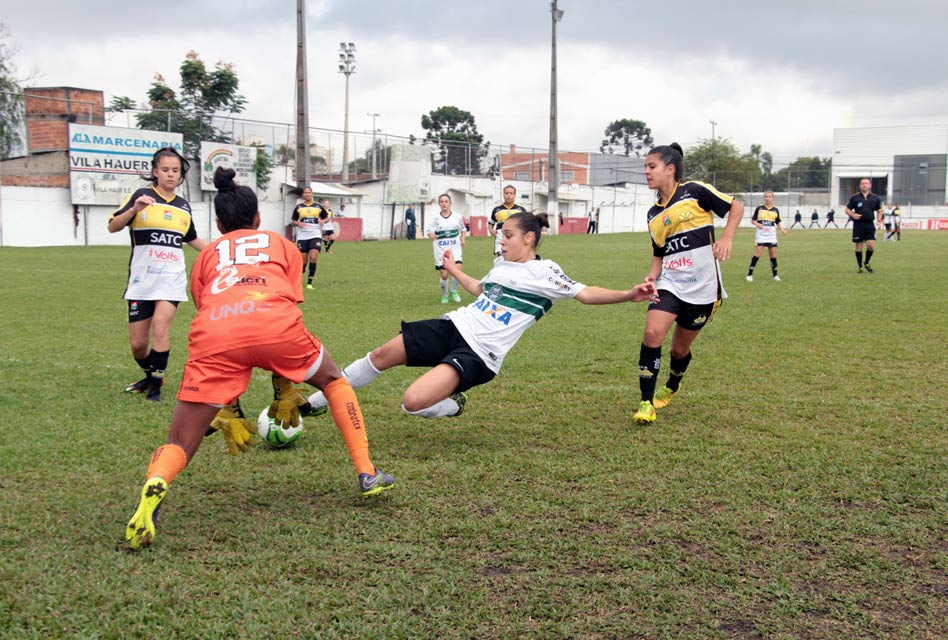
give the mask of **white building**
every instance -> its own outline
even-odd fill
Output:
[[[849,128],[834,129],[831,205],[844,207],[850,195],[858,191],[859,181],[867,176],[872,180],[872,191],[888,203],[900,203],[904,218],[936,218],[948,214],[946,162],[948,158],[948,124]]]

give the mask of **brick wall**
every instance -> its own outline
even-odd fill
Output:
[[[101,91],[64,87],[28,88],[23,91],[26,95],[25,104],[28,152],[31,154],[68,149],[68,123],[72,121],[100,125],[104,125],[104,97]]]

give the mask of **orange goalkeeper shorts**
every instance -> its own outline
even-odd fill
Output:
[[[322,345],[318,338],[304,330],[289,340],[273,343],[238,348],[206,356],[196,360],[189,358],[185,366],[181,384],[177,396],[182,401],[220,405],[232,402],[247,389],[253,368],[265,369],[283,376],[296,383],[303,381],[307,373],[322,357]]]

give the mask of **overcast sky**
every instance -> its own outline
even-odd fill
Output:
[[[646,121],[657,143],[694,144],[716,133],[744,150],[756,142],[784,163],[801,155],[830,155],[834,127],[948,122],[948,1],[918,0],[845,2],[840,0],[639,2],[635,0],[559,0],[565,15],[558,29],[559,148],[584,151],[597,149],[609,121],[626,117]],[[339,41],[355,42],[357,67],[350,84],[350,130],[362,132],[373,127],[369,112],[380,113],[376,126],[390,134],[422,136],[421,114],[448,104],[473,112],[480,132],[492,143],[546,147],[549,133],[550,19],[548,0],[397,0],[307,0],[311,127],[343,129],[344,77],[336,71]],[[248,118],[290,123],[294,120],[296,17],[294,0],[115,2],[62,0],[6,2],[1,17],[17,50],[14,62],[20,75],[38,72],[28,86],[70,86],[103,90],[107,97],[128,96],[141,104],[156,71],[177,87],[178,68],[188,50],[196,50],[210,67],[220,59],[235,64]]]

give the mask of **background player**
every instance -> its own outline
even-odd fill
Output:
[[[495,207],[492,211],[488,221],[488,230],[494,237],[494,256],[501,256],[501,251],[502,227],[505,220],[511,215],[518,212],[527,212],[521,205],[515,204],[516,188],[511,185],[507,185],[502,189],[503,203]]]
[[[816,209],[814,209],[811,214],[811,220],[810,224],[808,228],[812,229],[814,224],[818,230],[820,228],[819,221],[819,215]]]
[[[440,274],[441,304],[447,304],[449,293],[449,272],[443,267],[442,258],[445,252],[451,250],[454,262],[458,265],[462,264],[466,230],[463,218],[451,210],[452,200],[448,194],[441,194],[438,199],[440,210],[439,215],[431,217],[426,234],[433,242],[435,268]],[[452,277],[450,285],[450,297],[455,302],[460,302],[461,298],[457,292],[458,280]]]
[[[774,281],[780,282],[777,264],[777,230],[784,234],[788,233],[781,225],[781,220],[778,209],[773,205],[774,199],[774,191],[764,191],[764,204],[757,207],[752,215],[752,223],[756,227],[755,240],[756,245],[754,255],[751,260],[746,278],[748,282],[753,282],[753,273],[764,247],[768,248],[772,272]]]
[[[844,211],[853,222],[852,241],[855,245],[855,255],[858,267],[858,273],[863,273],[863,269],[872,274],[873,270],[869,263],[874,251],[877,213],[880,224],[882,220],[882,204],[878,196],[870,192],[872,181],[868,178],[863,178],[860,182],[860,191],[852,195]],[[866,247],[865,260],[862,251],[864,243]]]
[[[449,250],[444,253],[443,265],[477,300],[438,319],[402,323],[401,334],[344,368],[344,373],[355,389],[372,383],[382,371],[400,365],[432,368],[407,387],[402,399],[402,407],[408,414],[429,418],[457,416],[465,409],[467,389],[489,382],[499,371],[506,356],[523,334],[549,311],[556,299],[574,298],[585,304],[604,304],[648,300],[654,292],[654,285],[643,283],[625,291],[583,285],[570,279],[554,261],[540,259],[536,252],[541,236],[541,229],[548,226],[547,215],[519,212],[504,220],[501,244],[502,257],[496,259],[490,272],[479,280],[462,272]],[[326,405],[325,395],[317,392],[308,399],[315,413]]]
[[[891,232],[886,234],[886,240],[890,239],[893,235],[897,235],[897,240],[901,241],[901,215],[900,204],[897,202],[891,212]]]
[[[838,225],[835,221],[835,210],[831,208],[826,212],[826,221],[824,227],[827,230],[830,224],[831,224],[838,229]]]
[[[314,201],[313,192],[310,187],[305,187],[302,192],[302,202],[297,204],[292,215],[292,224],[297,227],[297,246],[303,257],[301,271],[305,274],[308,265],[308,276],[306,288],[313,289],[312,283],[316,272],[318,259],[322,246],[322,233],[319,218],[322,212],[321,206]]]
[[[319,202],[321,209],[320,218],[322,237],[325,249],[328,254],[333,254],[331,248],[334,243],[334,239],[335,233],[334,228],[333,217],[334,217],[327,198],[322,198]]]
[[[145,393],[148,401],[160,401],[162,384],[170,353],[170,329],[179,303],[187,300],[187,276],[182,243],[187,243],[199,252],[207,243],[196,235],[189,202],[174,192],[186,178],[190,163],[174,149],[169,147],[160,149],[153,154],[151,173],[147,178],[153,185],[135,191],[127,197],[109,219],[108,230],[113,233],[128,228],[132,246],[128,282],[124,295],[128,306],[129,340],[133,357],[144,372],[144,378],[125,387],[126,393]]]
[[[692,356],[690,347],[700,330],[709,323],[725,295],[717,262],[730,258],[732,239],[743,215],[743,204],[709,185],[695,181],[681,182],[683,170],[683,151],[677,143],[652,149],[645,158],[645,173],[648,186],[657,190],[658,200],[648,211],[647,218],[653,249],[653,256],[646,282],[655,282],[659,297],[649,303],[639,361],[641,401],[633,420],[640,424],[655,422],[655,409],[666,406],[677,392]],[[672,338],[670,372],[667,383],[656,394],[655,387],[660,367],[662,344],[673,323],[677,325]],[[727,223],[720,239],[715,242],[713,216],[727,217]]]
[[[265,368],[294,381],[305,380],[323,391],[356,468],[362,496],[372,495],[393,487],[395,478],[377,469],[370,460],[363,418],[357,397],[319,340],[305,329],[298,304],[304,300],[299,276],[301,257],[290,242],[275,233],[257,231],[260,220],[254,191],[234,184],[235,170],[219,167],[214,174],[217,227],[224,235],[202,252],[192,269],[191,288],[197,310],[189,336],[190,351],[167,439],[152,455],[138,508],[126,527],[126,541],[132,549],[150,545],[154,539],[157,511],[174,479],[192,459],[220,406],[230,403],[246,390],[254,367]],[[221,308],[238,305],[253,312],[220,314]]]

